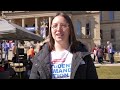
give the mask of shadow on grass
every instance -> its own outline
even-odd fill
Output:
[[[116,63],[120,63],[120,61],[116,61]]]
[[[96,68],[100,68],[100,66],[96,66]]]

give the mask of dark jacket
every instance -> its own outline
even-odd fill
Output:
[[[96,69],[93,62],[89,52],[87,52],[85,48],[84,48],[82,44],[79,44],[78,47],[75,48],[75,52],[73,54],[72,65],[71,70],[71,74],[70,78],[73,79],[98,79],[98,78],[97,74]],[[36,55],[33,60],[33,65],[31,71],[31,73],[29,79],[51,79],[52,75],[51,65],[50,60],[50,54],[49,49],[47,44],[46,43],[42,50],[37,54]]]

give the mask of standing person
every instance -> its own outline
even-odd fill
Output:
[[[15,43],[13,43],[12,48],[12,54],[13,54],[12,56],[13,58],[16,54],[16,47]]]
[[[48,27],[45,22],[43,22],[41,28],[41,34],[44,39],[46,38],[46,31]]]
[[[31,45],[27,53],[28,61],[29,61],[33,58],[35,53],[34,54],[34,49],[32,45]]]
[[[42,48],[39,53],[38,52],[34,58],[33,67],[32,65],[31,73],[29,79],[98,79],[97,72],[90,54],[86,48],[86,46],[79,41],[77,41],[75,37],[74,28],[71,20],[69,16],[64,13],[58,13],[53,19],[51,24],[51,28],[49,32],[49,40]]]
[[[93,60],[96,61],[96,57],[98,56],[96,56],[97,50],[97,46],[95,45],[92,51],[94,56]]]
[[[98,59],[99,64],[100,63],[103,63],[103,57],[104,53],[102,48],[100,47],[102,46],[98,46],[97,52],[96,55]]]
[[[7,44],[6,43],[4,49],[5,57],[5,61],[8,61],[8,56],[9,48]]]
[[[10,51],[12,47],[12,40],[10,40],[9,42],[8,40],[9,47]]]
[[[114,53],[114,52],[112,44],[110,41],[107,41],[107,46],[108,56],[111,63],[112,65],[114,62],[114,55],[113,57]]]
[[[104,56],[103,54],[104,61],[106,61],[107,51],[106,46],[103,46],[103,48]]]
[[[14,63],[17,62],[16,59],[17,57],[16,52],[16,48],[17,48],[14,42],[12,45],[12,60]]]

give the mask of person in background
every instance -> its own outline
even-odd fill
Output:
[[[12,40],[10,40],[8,41],[9,47],[10,51],[12,47]]]
[[[72,22],[70,18],[67,14],[63,13],[58,13],[53,19],[51,24],[51,28],[49,32],[49,40],[42,48],[39,53],[37,53],[33,59],[34,59],[30,75],[29,79],[98,79],[98,76],[92,59],[90,53],[84,44],[79,41],[77,41],[75,36],[74,29]]]
[[[32,59],[34,56],[35,55],[33,46],[31,45],[28,51],[27,52],[28,61]]]
[[[94,56],[93,61],[96,61],[96,57],[98,56],[96,56],[97,50],[97,46],[95,45],[92,51]]]
[[[4,51],[5,55],[4,58],[5,56],[5,61],[8,61],[8,56],[9,48],[7,44],[5,44]]]
[[[12,50],[11,48],[12,52],[12,60],[14,63],[17,62],[17,58],[16,49],[17,48],[15,44],[16,43],[12,43]]]
[[[114,53],[114,52],[112,44],[110,41],[107,41],[107,50],[109,59],[112,65],[114,62],[114,55],[113,57]]]
[[[0,72],[4,72],[5,71],[4,64],[3,66],[2,62],[0,62]]]
[[[107,51],[107,50],[106,46],[103,46],[103,50],[104,54],[103,57],[104,61],[106,61]]]
[[[98,63],[103,63],[103,57],[104,53],[102,48],[99,44],[96,55],[98,59]]]

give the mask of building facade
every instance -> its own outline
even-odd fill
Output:
[[[120,51],[120,11],[102,11],[100,14],[100,30],[101,36],[100,34],[101,38],[101,42],[103,45],[107,45],[106,44],[107,41],[111,41],[113,44],[113,46],[116,51]]]
[[[104,26],[103,22],[100,22],[100,16],[101,12],[99,11],[63,11],[67,13],[68,13],[68,14],[72,20],[72,21],[74,25],[75,30],[76,38],[88,46],[89,50],[90,50],[94,47],[95,43],[96,45],[100,45],[102,41],[105,45],[106,39],[101,40],[101,36],[100,38],[101,32],[100,32],[102,29],[102,32],[104,28],[101,29],[100,27],[101,27],[100,25],[101,23],[103,27]],[[57,11],[2,11],[2,18],[4,18],[9,21],[19,25],[26,28],[34,28],[33,32],[37,34],[42,35],[43,31],[42,29],[41,31],[41,29],[43,25],[46,29],[45,28],[46,33],[45,31],[45,36],[43,37],[47,37],[47,36],[49,32],[49,27],[51,23],[52,18],[56,15]]]

